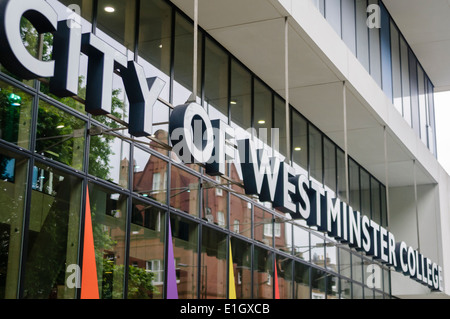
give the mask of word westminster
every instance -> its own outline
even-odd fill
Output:
[[[226,161],[235,159],[235,148],[238,149],[246,194],[258,196],[261,202],[269,201],[275,207],[297,219],[305,219],[307,224],[374,258],[434,290],[442,290],[442,268],[402,241],[397,243],[393,234],[326,190],[319,184],[303,175],[296,175],[294,168],[275,156],[270,156],[266,148],[256,147],[256,141],[249,138],[235,140],[234,130],[221,120],[210,120],[204,108],[196,103],[189,103],[174,108],[169,120],[169,131],[174,153],[186,163],[204,163],[208,175],[224,175]],[[50,78],[50,91],[61,97],[77,95],[81,51],[88,56],[88,68],[85,109],[89,114],[100,115],[111,114],[113,72],[118,71],[123,80],[125,90],[130,102],[129,131],[132,136],[150,136],[152,131],[152,109],[166,83],[156,77],[146,79],[142,66],[133,61],[128,61],[127,57],[90,32],[82,34],[81,26],[72,19],[58,21],[58,13],[44,0],[0,0],[0,18],[3,24],[0,28],[0,43],[2,50],[0,61],[8,70],[25,79]],[[51,32],[54,36],[52,61],[42,61],[32,56],[23,45],[20,33],[20,19],[25,16],[40,33]]]

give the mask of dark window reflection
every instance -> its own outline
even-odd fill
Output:
[[[126,54],[126,50],[128,49],[133,51],[135,42],[135,28],[136,6],[136,0],[130,0],[125,1],[117,0],[98,0],[97,15],[97,20],[98,26],[97,35],[99,36],[105,41],[114,46],[123,53]]]
[[[279,290],[279,295],[280,299],[292,299],[292,289],[293,282],[292,280],[293,276],[292,269],[293,265],[293,261],[282,256],[277,255],[276,260],[275,267],[277,267],[278,285],[279,286],[274,288]]]
[[[272,93],[267,86],[260,81],[254,78],[254,111],[253,126],[255,130],[256,135],[261,141],[269,146],[272,146],[272,135],[271,128],[273,127],[272,116]]]
[[[303,173],[307,175],[308,165],[308,142],[307,125],[307,121],[300,115],[296,112],[292,110],[292,157],[294,165],[297,169],[298,166],[303,169]]]
[[[14,299],[17,295],[17,289],[19,270],[19,265],[21,249],[20,248],[21,241],[26,187],[27,182],[28,160],[8,151],[0,150],[0,204],[2,208],[0,211],[0,299]]]
[[[103,134],[98,135],[94,132],[101,131],[100,127],[93,126],[91,130],[89,161],[89,174],[114,183],[123,187],[128,188],[128,178],[130,162],[130,144],[122,139],[111,135]]]
[[[133,191],[144,197],[150,198],[163,203],[167,203],[168,162],[167,162],[136,147],[135,146],[133,156],[134,161],[133,170]]]
[[[250,244],[240,240],[232,238],[231,242],[232,252],[232,258],[234,277],[236,291],[236,295],[237,299],[251,299],[251,278],[252,274],[251,267],[251,246]]]
[[[35,299],[60,299],[75,298],[77,290],[66,285],[66,278],[70,274],[66,272],[66,266],[73,264],[78,264],[78,231],[72,231],[79,229],[79,222],[81,203],[81,180],[77,178],[42,164],[38,163],[34,168],[33,173],[30,213],[30,220],[28,230],[28,247],[25,267],[24,290],[24,298]]]
[[[36,151],[40,154],[72,167],[78,170],[82,170],[84,158],[84,149],[86,122],[73,116],[52,105],[41,100],[39,101],[38,120],[36,139]]]
[[[200,182],[199,178],[179,168],[172,166],[171,171],[171,177],[170,202],[170,206],[192,215],[197,216],[199,215],[199,198]]]
[[[170,223],[172,228],[173,246],[176,270],[178,297],[180,299],[197,299],[198,284],[197,282],[198,274],[198,225],[195,223],[180,217],[172,215]]]
[[[200,296],[201,299],[222,299],[226,298],[228,284],[227,279],[227,261],[226,257],[227,247],[227,235],[207,227],[203,227],[202,232],[201,276],[200,281],[201,285]]]
[[[137,200],[133,200],[129,254],[128,299],[159,299],[163,298],[164,281],[164,255],[165,213],[159,209],[148,204]]]
[[[99,293],[101,299],[123,299],[125,266],[125,225],[127,210],[127,197],[119,193],[101,187],[94,184],[89,184],[90,207],[91,207],[94,238],[94,245],[96,253],[96,259],[97,273],[99,284]]]
[[[204,86],[205,96],[205,107],[207,110],[211,119],[220,119],[228,124],[228,57],[227,53],[210,39],[206,37],[205,46],[205,82]]]
[[[252,204],[234,195],[230,195],[230,229],[234,232],[241,235],[251,238],[252,232]]]
[[[302,263],[295,262],[294,269],[294,294],[293,299],[310,299],[310,267]]]
[[[30,142],[30,136],[32,111],[32,105],[33,97],[20,90],[0,81],[0,138],[8,142],[13,143],[28,150]]]
[[[311,177],[315,178],[319,183],[322,183],[323,174],[323,170],[322,155],[323,155],[322,148],[322,135],[320,131],[311,125],[309,125],[309,159],[310,171]]]
[[[194,48],[193,44],[194,36],[194,29],[193,24],[177,13],[175,19],[174,69],[173,98],[172,104],[177,105],[184,104],[188,100],[192,93],[193,87],[193,52]],[[202,48],[201,50],[202,37],[199,30],[198,39],[198,53],[197,90],[196,94],[200,97],[201,85],[201,56]]]
[[[274,271],[274,262],[272,253],[255,245],[254,249],[253,270],[253,299],[273,299],[273,290],[274,280],[273,275]]]

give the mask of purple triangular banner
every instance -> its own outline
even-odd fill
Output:
[[[167,287],[167,299],[178,299],[178,295],[176,277],[175,261],[174,257],[172,239],[172,235],[170,219],[169,220],[169,225],[168,230],[169,228],[168,241],[168,264]]]

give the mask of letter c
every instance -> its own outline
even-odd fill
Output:
[[[0,29],[0,45],[4,51],[1,55],[1,62],[5,67],[24,79],[33,79],[41,77],[53,77],[55,66],[55,61],[42,61],[32,56],[25,47],[21,39],[20,26],[22,17],[27,18],[33,25],[39,33],[52,32],[57,31],[58,16],[54,9],[44,0],[9,0],[0,2],[0,19],[4,22]]]

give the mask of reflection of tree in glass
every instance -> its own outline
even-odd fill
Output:
[[[37,251],[33,250],[30,256],[31,263],[26,275],[28,280],[25,296],[35,298],[55,297],[55,287],[64,283],[65,277],[65,272],[63,268],[66,253],[68,216],[60,213],[67,210],[67,206],[61,206],[61,201],[55,201],[50,208],[46,218],[39,232],[33,236],[36,242]],[[74,131],[84,129],[85,122],[49,104],[40,103],[38,118],[37,136],[45,136],[50,138],[36,141],[36,149],[44,151],[44,155],[71,166],[74,152]],[[115,285],[122,287],[125,267],[121,265],[117,265],[105,255],[105,251],[113,251],[116,244],[109,234],[103,230],[103,225],[95,222],[93,226],[95,240],[97,264],[103,263],[103,274],[99,274],[99,278],[102,285],[103,298],[123,298],[123,290],[111,289]],[[107,135],[102,136],[92,136],[90,140],[89,165],[89,173],[105,180],[109,178],[110,158],[113,153],[110,143],[115,137]],[[28,20],[22,18],[21,25],[22,40],[29,53],[46,61],[51,59],[53,36],[49,33],[44,34],[41,43],[37,31]],[[156,287],[152,284],[155,274],[138,267],[128,266],[128,298],[149,298],[153,295],[159,293]],[[0,137],[9,141],[17,141],[18,132],[19,108],[14,109],[10,107],[8,99],[10,92],[6,90],[0,90],[0,129],[8,133],[9,138]],[[68,97],[61,98],[50,93],[48,85],[42,80],[41,85],[41,92],[78,111],[83,112],[84,106],[76,99]],[[120,119],[125,119],[125,104],[120,98],[121,90],[117,89],[112,91],[112,115]],[[98,116],[94,119],[112,128],[118,128],[119,124],[107,116]],[[85,79],[80,75],[78,93],[79,97],[85,97],[86,88],[83,84]],[[62,136],[70,137],[66,143],[59,143],[51,137],[59,138]],[[56,192],[60,198],[71,198],[61,194],[66,186]],[[19,80],[18,77],[2,68],[2,71]],[[49,251],[43,252],[44,247],[54,247]],[[84,138],[84,131],[79,137]],[[4,116],[4,111],[9,114]],[[82,166],[77,167],[81,170]]]

